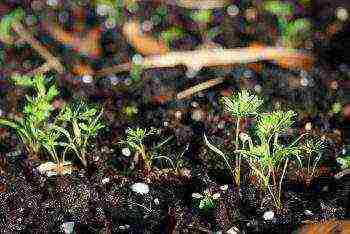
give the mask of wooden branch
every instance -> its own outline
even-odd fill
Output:
[[[53,69],[57,71],[58,73],[62,73],[64,72],[64,68],[61,64],[59,60],[55,57],[43,46],[42,46],[40,42],[32,36],[31,32],[26,29],[25,28],[20,22],[14,22],[12,25],[12,29],[17,33],[21,40],[25,41],[26,42],[31,45],[31,47],[39,53],[46,61],[46,63],[36,70],[39,72],[46,72],[49,70]]]
[[[285,68],[295,68],[309,70],[313,62],[313,57],[310,55],[297,50],[280,47],[272,47],[252,48],[248,47],[246,48],[224,49],[204,49],[191,51],[171,52],[161,55],[155,55],[144,57],[140,64],[144,69],[157,68],[174,67],[179,65],[183,65],[192,70],[199,70],[204,67],[221,66],[236,64],[244,64],[268,60],[273,61]],[[131,63],[125,63],[114,67],[106,68],[95,73],[98,77],[130,70],[131,66]]]
[[[199,70],[204,67],[218,66],[232,64],[243,64],[266,60],[271,60],[276,62],[285,67],[300,68],[300,67],[305,68],[312,63],[312,57],[311,56],[293,49],[289,49],[280,47],[267,47],[256,49],[251,48],[222,49],[214,50],[207,49],[192,51],[176,52],[172,52],[162,55],[157,55],[145,57],[141,65],[145,68],[166,67],[173,67],[179,65],[185,65],[188,69]]]
[[[185,8],[192,9],[198,9],[205,10],[219,8],[225,7],[226,5],[230,3],[230,1],[228,0],[165,0],[165,4],[166,3],[170,5],[173,5]]]
[[[214,86],[223,82],[225,78],[219,77],[221,78],[212,79],[197,85],[183,91],[177,94],[176,97],[179,100],[188,98],[194,94]]]
[[[97,58],[102,54],[102,49],[100,45],[101,31],[100,27],[96,27],[88,31],[84,37],[80,37],[74,33],[70,33],[66,31],[56,23],[43,22],[42,24],[44,29],[48,31],[53,38],[62,43],[69,46],[74,50],[92,58]]]
[[[123,34],[124,36],[131,45],[135,48],[137,52],[143,55],[147,55],[164,54],[170,51],[166,44],[162,41],[152,37],[152,36],[145,34],[142,32],[140,23],[137,21],[129,21],[123,25]]]

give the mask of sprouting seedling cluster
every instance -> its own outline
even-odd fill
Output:
[[[140,163],[141,165],[142,161],[147,172],[151,169],[152,161],[152,154],[148,152],[147,152],[144,140],[145,140],[145,138],[159,133],[159,130],[155,128],[146,129],[140,128],[128,128],[126,131],[126,140],[121,141],[120,143],[128,145],[135,153],[135,159],[136,163]]]
[[[64,164],[66,152],[73,151],[85,167],[87,165],[86,156],[88,147],[88,143],[91,138],[96,136],[97,132],[104,127],[100,119],[102,111],[99,114],[97,108],[91,108],[82,103],[78,107],[66,106],[56,115],[54,112],[53,102],[59,93],[55,85],[51,85],[47,88],[49,80],[42,75],[38,75],[34,77],[15,75],[12,78],[16,85],[22,86],[35,90],[36,96],[32,97],[26,96],[27,101],[23,110],[23,116],[17,120],[0,119],[0,124],[7,126],[15,130],[17,134],[26,147],[29,154],[37,158],[44,152],[47,152],[54,161],[58,164]],[[63,156],[59,156],[59,152],[62,152]]]
[[[290,3],[272,0],[273,1],[266,1],[264,4],[264,10],[268,11],[277,16],[278,23],[281,33],[281,37],[283,46],[289,47],[293,47],[297,46],[300,41],[307,35],[311,28],[311,23],[305,18],[301,18],[293,20],[290,20],[294,13],[294,6]]]
[[[321,156],[322,144],[318,142],[313,142],[313,148],[309,145],[304,149],[310,149],[306,152],[302,151],[303,147],[298,145],[307,133],[301,135],[290,144],[281,141],[281,135],[285,135],[292,126],[296,115],[295,111],[283,111],[279,110],[268,113],[262,113],[260,109],[263,103],[261,99],[245,90],[241,90],[238,94],[228,97],[222,99],[225,111],[231,114],[236,120],[235,136],[234,141],[236,148],[234,152],[236,161],[234,170],[232,169],[227,156],[220,150],[209,142],[205,135],[204,138],[208,147],[218,154],[222,156],[231,170],[235,172],[233,175],[236,185],[240,186],[240,176],[236,171],[240,172],[242,160],[245,160],[249,166],[251,172],[257,180],[262,192],[270,197],[273,205],[277,209],[281,209],[283,205],[282,202],[282,184],[287,172],[287,167],[291,157],[296,157],[299,161],[301,166],[308,165],[307,176],[311,178],[314,176],[315,167],[317,166]],[[242,117],[255,117],[256,120],[254,136],[240,130],[239,121]],[[316,158],[313,154],[317,154]],[[306,161],[303,163],[304,157]]]
[[[208,189],[207,189],[202,193],[193,193],[192,196],[198,204],[198,208],[201,210],[207,211],[208,210],[214,209],[218,206],[218,202],[220,197],[220,193],[216,193],[212,192]]]

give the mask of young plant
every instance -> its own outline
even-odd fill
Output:
[[[48,132],[50,131],[48,123],[50,117],[53,110],[52,101],[58,94],[58,90],[54,84],[47,89],[45,85],[49,82],[43,75],[38,75],[34,77],[22,76],[16,76],[11,77],[16,85],[23,86],[27,88],[34,89],[37,95],[33,97],[26,96],[27,101],[23,111],[23,117],[16,120],[9,120],[1,118],[0,121],[0,125],[4,125],[14,129],[25,146],[30,156],[34,158],[38,158],[39,152],[43,146],[42,135],[50,135]]]
[[[296,114],[292,111],[275,111],[271,113],[260,115],[257,124],[257,131],[258,141],[254,144],[252,139],[247,135],[243,144],[248,145],[247,149],[244,145],[243,149],[236,152],[241,154],[247,161],[251,169],[257,178],[263,192],[267,192],[271,196],[274,205],[276,209],[282,209],[282,203],[281,199],[282,191],[282,184],[286,171],[289,160],[288,156],[293,155],[299,155],[299,150],[295,145],[299,138],[287,147],[279,142],[279,136],[290,128],[293,123],[293,118]]]
[[[301,144],[300,145],[300,154],[296,155],[297,160],[301,173],[302,179],[307,187],[309,186],[313,179],[315,175],[316,168],[322,156],[323,151],[325,146],[323,141],[314,137],[311,137],[311,138],[304,139],[306,140]]]
[[[152,154],[146,152],[146,148],[144,142],[145,138],[151,135],[154,135],[159,133],[158,129],[153,128],[147,129],[138,128],[132,129],[133,128],[128,128],[126,132],[127,133],[126,140],[120,142],[120,143],[128,145],[135,153],[134,161],[138,163],[148,172],[152,169],[151,168],[153,158]]]
[[[242,119],[248,117],[257,115],[262,104],[263,104],[263,100],[254,95],[250,94],[247,90],[243,90],[237,94],[233,96],[227,97],[222,97],[222,101],[225,111],[229,113],[232,117],[236,119],[236,123],[235,134],[234,142],[236,150],[239,150],[240,146],[240,141],[239,137],[240,129],[240,123]],[[234,180],[238,187],[240,185],[240,180],[241,160],[241,156],[242,155],[238,154],[235,161]]]
[[[197,202],[198,200],[198,208],[201,210],[206,211],[214,209],[218,206],[218,200],[220,197],[220,193],[211,193],[207,188],[202,194],[198,193],[193,193],[192,196]]]
[[[294,15],[294,6],[290,3],[279,1],[272,0],[264,2],[264,10],[268,11],[277,16],[278,23],[281,33],[281,38],[283,46],[288,47],[295,47],[305,36],[309,32],[311,28],[311,24],[308,20],[304,18],[296,19],[292,21],[288,20]]]
[[[98,110],[95,108],[91,108],[82,102],[80,102],[75,106],[66,106],[60,113],[57,119],[56,118],[56,123],[67,124],[71,130],[66,130],[66,128],[60,127],[54,127],[57,131],[61,133],[66,137],[68,141],[65,145],[67,149],[64,151],[63,158],[68,150],[72,150],[80,160],[85,167],[87,166],[87,152],[89,140],[93,137],[95,137],[100,129],[105,128],[100,119],[104,110],[102,110],[97,114]]]

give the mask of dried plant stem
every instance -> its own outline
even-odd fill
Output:
[[[227,0],[166,0],[165,2],[170,5],[174,5],[185,8],[194,9],[201,9],[203,10],[208,9],[221,8],[226,6],[230,2]]]
[[[244,64],[261,61],[268,60],[274,61],[285,67],[298,68],[303,68],[311,64],[313,60],[312,56],[297,50],[281,47],[277,47],[251,48],[247,47],[248,48],[222,49],[205,49],[190,51],[183,51],[169,52],[165,54],[148,56],[143,58],[139,65],[146,69],[157,68],[174,67],[179,65],[183,65],[192,70],[199,70],[204,67],[221,66],[236,64]],[[123,64],[101,70],[96,73],[97,76],[103,76],[130,70],[132,64],[128,63]]]
[[[221,78],[212,79],[194,86],[181,92],[177,94],[176,98],[179,100],[188,98],[195,94],[199,92],[207,89],[223,82],[225,78],[219,77]]]
[[[31,45],[31,47],[39,53],[46,61],[46,63],[34,71],[41,72],[46,72],[49,70],[53,69],[57,71],[58,73],[62,73],[64,72],[64,68],[56,57],[53,56],[46,48],[42,46],[38,40],[36,40],[28,30],[27,31],[20,22],[14,22],[12,25],[12,29],[17,33],[21,40],[22,40],[26,42]],[[31,73],[35,72],[33,71],[34,72],[29,72]]]

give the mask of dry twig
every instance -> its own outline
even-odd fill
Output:
[[[183,91],[177,94],[176,98],[179,100],[188,98],[194,94],[198,92],[202,91],[209,88],[221,83],[224,81],[224,78],[220,77],[221,78],[212,79],[197,85]]]

